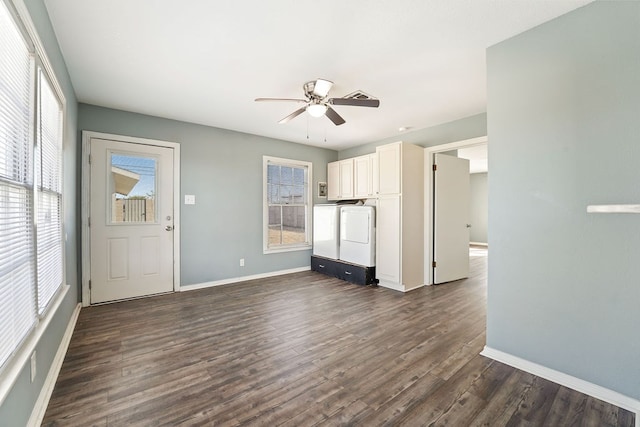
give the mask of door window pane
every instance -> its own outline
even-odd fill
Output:
[[[156,205],[157,162],[156,158],[110,153],[111,166],[109,170],[110,188],[111,223],[153,223],[157,222],[155,205]]]

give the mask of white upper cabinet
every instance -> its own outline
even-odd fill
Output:
[[[354,158],[354,198],[359,199],[372,197],[376,197],[376,185],[377,177],[376,173],[377,169],[377,154],[370,154]]]
[[[328,200],[338,200],[340,195],[340,167],[339,162],[333,162],[328,164],[327,183],[327,194]]]
[[[375,153],[333,162],[328,164],[328,200],[345,200],[362,199],[376,197],[377,187],[377,156]]]
[[[402,143],[393,143],[377,147],[376,150],[379,168],[378,173],[378,195],[385,195],[400,194],[402,190],[401,170],[402,166],[401,160],[402,158],[401,153]]]
[[[354,161],[355,160],[351,159],[340,160],[339,165],[340,184],[339,186],[340,190],[339,199],[352,199],[354,196],[354,179],[353,175],[354,171]]]

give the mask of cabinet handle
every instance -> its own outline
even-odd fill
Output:
[[[325,266],[321,264],[319,264],[319,268],[324,268]]]
[[[351,272],[347,271],[345,271],[345,274],[349,275],[353,274]]]

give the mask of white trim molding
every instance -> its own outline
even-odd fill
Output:
[[[72,314],[48,373],[40,393],[30,416],[27,426],[31,427],[40,426],[43,420],[60,371],[69,346],[82,305],[78,303]]]
[[[224,285],[258,279],[266,278],[310,270],[310,265],[305,267],[302,267],[284,270],[270,272],[252,275],[235,277],[221,280],[181,286],[180,291],[189,291]]]
[[[635,413],[635,423],[636,427],[640,427],[640,400],[635,399],[609,389],[555,370],[490,347],[485,346],[480,355],[484,356],[537,376],[548,380],[616,406]]]

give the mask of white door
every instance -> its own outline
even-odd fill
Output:
[[[443,283],[468,277],[469,271],[469,233],[470,199],[469,160],[435,153],[435,162],[437,169],[434,173],[434,259],[435,264],[434,273],[434,283]]]
[[[90,183],[90,259],[91,267],[90,292],[92,304],[173,291],[174,262],[173,257],[173,228],[174,224],[173,199],[173,149],[171,148],[92,138],[90,144],[91,162]]]

